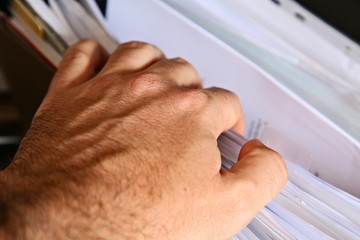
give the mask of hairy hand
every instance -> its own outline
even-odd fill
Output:
[[[109,58],[95,41],[87,40],[75,45],[67,51],[52,82],[47,95],[35,116],[32,125],[23,141],[14,161],[0,176],[0,194],[0,236],[10,236],[21,239],[218,239],[229,237],[244,228],[258,211],[280,191],[287,179],[287,172],[283,160],[279,155],[256,140],[249,141],[241,151],[238,162],[228,171],[221,170],[221,159],[216,139],[224,130],[233,129],[241,133],[243,129],[243,118],[240,103],[233,93],[219,88],[201,89],[200,79],[194,68],[182,58],[166,59],[159,49],[149,44],[134,42],[121,44]]]

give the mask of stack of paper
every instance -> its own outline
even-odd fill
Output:
[[[289,181],[283,190],[274,200],[258,213],[254,220],[240,233],[231,239],[358,239],[360,235],[360,200],[335,187],[329,185],[307,171],[299,167],[288,161]],[[221,135],[218,140],[218,145],[222,154],[223,167],[228,169],[236,162],[240,148],[246,142],[245,138],[233,132],[226,132]]]

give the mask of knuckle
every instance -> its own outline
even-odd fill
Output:
[[[151,93],[157,93],[163,90],[165,86],[160,75],[155,73],[142,73],[130,79],[129,84],[129,93],[132,95],[138,96]]]
[[[176,100],[176,105],[182,110],[187,110],[191,109],[193,111],[200,110],[206,107],[206,106],[209,102],[209,100],[210,96],[204,91],[197,89],[186,89],[181,92],[181,93],[177,95]]]
[[[100,44],[96,41],[92,39],[84,39],[80,41],[72,47],[70,48],[69,49],[65,55],[65,59],[67,57],[72,58],[76,58],[76,57],[80,59],[85,57],[88,59],[90,58],[90,54],[94,51],[88,51],[91,49],[100,49],[102,48]]]
[[[71,77],[73,68],[78,66],[82,66],[86,64],[90,61],[91,61],[91,58],[88,53],[80,48],[73,48],[65,54],[56,73],[56,77],[64,78]]]
[[[121,45],[119,46],[121,47],[133,49],[139,49],[147,51],[161,52],[161,50],[159,48],[152,44],[144,42],[138,41],[130,41],[132,42],[128,42]]]
[[[169,59],[170,63],[173,63],[173,67],[176,68],[180,69],[185,72],[189,73],[195,76],[196,77],[198,77],[197,71],[196,70],[192,64],[186,60],[180,57],[175,57],[177,58]]]
[[[230,98],[237,99],[239,102],[239,99],[237,95],[233,92],[227,89],[216,87],[211,87],[208,89],[215,93],[221,93],[223,94],[218,94],[218,97],[221,97],[225,99]]]
[[[288,173],[285,161],[283,157],[278,153],[272,150],[273,156],[274,159],[276,163],[278,163],[281,175],[282,176],[281,181],[282,183],[286,183],[288,179]]]
[[[75,47],[90,46],[100,47],[100,45],[96,40],[92,39],[83,39],[79,41],[75,46]]]
[[[131,41],[121,44],[121,46],[132,48],[135,48],[144,46],[149,45],[148,43],[140,41]]]
[[[286,166],[285,161],[281,155],[277,152],[271,149],[266,147],[265,152],[266,156],[270,159],[274,166],[274,171],[276,175],[280,185],[281,185],[285,184],[288,178],[288,175]]]
[[[83,39],[73,46],[74,47],[69,48],[64,57],[63,61],[71,61],[74,63],[73,64],[86,62],[92,59],[90,55],[92,51],[89,51],[89,49],[100,49],[101,45],[96,41],[92,39]]]
[[[272,173],[272,178],[274,182],[278,183],[277,186],[283,185],[287,182],[288,176],[287,170],[286,166],[285,161],[281,155],[277,152],[272,149],[267,147],[261,143],[257,141],[248,142],[251,143],[243,146],[248,149],[245,149],[245,151],[249,152],[245,155],[250,155],[251,157],[258,158],[266,160],[268,168],[273,174]]]
[[[73,65],[74,64],[79,64],[86,63],[90,58],[89,54],[82,49],[77,49],[72,52],[66,57],[65,61],[71,61]]]
[[[188,61],[181,57],[174,57],[176,58],[172,58],[171,60],[179,64],[190,65],[191,65]]]

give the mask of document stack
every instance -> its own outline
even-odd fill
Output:
[[[254,220],[241,232],[232,238],[233,240],[238,239],[359,239],[360,235],[360,200],[337,188],[321,180],[312,174],[296,165],[291,162],[287,162],[289,174],[289,180],[286,186],[278,196],[257,214]],[[219,147],[222,154],[223,168],[230,168],[237,160],[240,148],[247,140],[243,137],[230,131],[222,134],[218,140]]]
[[[95,0],[15,0],[3,2],[4,12],[1,16],[4,28],[23,39],[33,51],[55,69],[65,50],[81,38],[93,38],[100,42],[108,52],[112,52],[118,43],[134,40],[150,42],[160,47],[168,57],[182,56],[195,66],[207,87],[216,85],[235,92],[240,98],[243,106],[247,128],[245,138],[231,131],[223,133],[218,140],[224,168],[229,168],[236,160],[240,149],[247,139],[258,138],[282,154],[286,160],[290,178],[283,191],[270,203],[258,213],[252,222],[232,239],[360,239],[360,138],[360,46],[330,27],[292,0],[275,1],[265,0],[186,0],[108,0],[105,9],[100,10]]]

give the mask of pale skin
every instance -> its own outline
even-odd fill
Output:
[[[244,121],[240,103],[236,95],[223,89],[216,88],[202,89],[200,78],[194,68],[182,58],[167,59],[159,49],[152,45],[138,42],[121,44],[110,57],[105,52],[97,43],[91,40],[85,40],[68,49],[60,65],[43,102],[35,115],[33,122],[20,147],[12,164],[0,174],[0,239],[195,239],[225,239],[235,234],[247,225],[260,209],[265,205],[283,188],[287,178],[286,166],[280,155],[257,140],[251,140],[242,148],[237,163],[229,170],[221,170],[221,161],[216,139],[222,132],[231,129],[240,133],[244,132]]]

